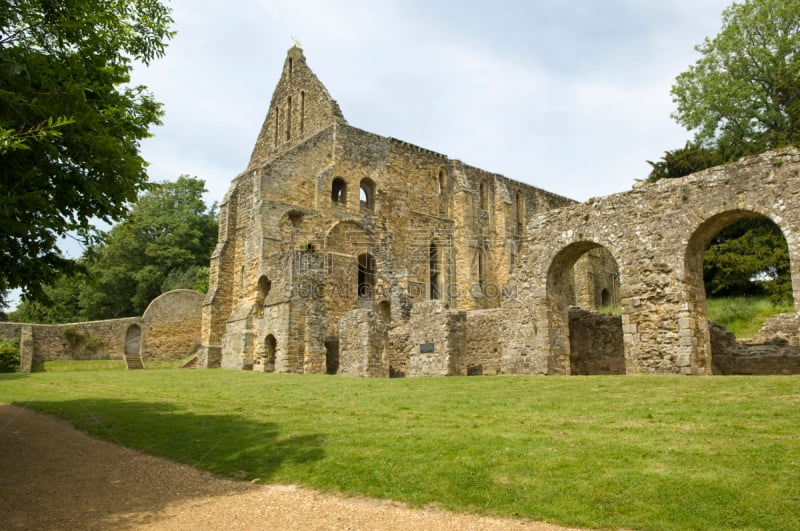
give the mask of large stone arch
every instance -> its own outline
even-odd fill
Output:
[[[620,292],[626,373],[711,374],[710,351],[702,285],[701,268],[697,265],[708,242],[721,228],[741,217],[763,215],[775,222],[783,232],[789,249],[795,308],[800,300],[800,184],[800,151],[793,148],[768,153],[678,179],[665,179],[654,184],[639,184],[630,191],[551,211],[531,220],[525,230],[523,250],[514,273],[515,293],[503,301],[507,322],[502,364],[504,372],[563,373],[566,335],[561,332],[559,303],[548,295],[560,280],[551,274],[570,263],[575,254],[597,244],[609,249],[618,263],[622,284]]]
[[[581,240],[569,244],[559,250],[552,259],[547,271],[546,282],[546,326],[548,338],[547,353],[548,373],[571,373],[570,352],[570,309],[575,303],[571,287],[574,287],[574,272],[575,266],[579,259],[591,251],[601,249],[614,256],[609,250],[599,243],[589,240]]]
[[[686,292],[686,301],[691,318],[682,320],[679,324],[681,336],[692,338],[695,351],[695,361],[701,372],[710,374],[712,353],[711,349],[708,318],[706,308],[706,296],[703,278],[703,263],[704,253],[711,241],[720,231],[734,223],[745,219],[766,218],[780,228],[787,242],[790,256],[798,256],[798,250],[792,248],[785,230],[781,225],[784,221],[783,217],[765,209],[770,205],[750,205],[750,209],[734,208],[710,213],[709,217],[697,225],[689,238],[685,249],[684,264],[684,284]],[[792,283],[795,296],[795,308],[797,308],[797,277],[793,275]],[[759,207],[759,211],[751,209]],[[793,262],[790,257],[790,267]]]

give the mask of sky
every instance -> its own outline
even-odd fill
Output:
[[[336,100],[350,126],[415,144],[469,164],[579,201],[628,190],[651,171],[646,160],[658,160],[666,150],[682,147],[692,136],[669,117],[675,108],[669,92],[676,76],[700,58],[694,47],[719,32],[722,11],[732,0],[302,0],[171,0],[176,34],[162,58],[133,70],[132,84],[144,84],[163,105],[163,125],[152,128],[152,137],[141,143],[152,181],[173,180],[184,174],[206,180],[206,203],[221,202],[232,180],[245,169],[293,38],[300,40],[308,64]],[[83,252],[74,240],[65,239],[60,246],[68,256],[77,257]],[[18,290],[9,298],[16,307]]]
[[[694,47],[719,32],[722,12],[731,0],[425,0],[172,0],[176,34],[164,57],[134,71],[131,82],[145,85],[164,106],[163,122],[141,146],[153,181],[165,181],[186,174],[206,180],[208,203],[222,200],[232,179],[245,169],[293,38],[300,40],[308,64],[335,98],[350,126],[415,144],[476,166],[580,201],[627,190],[650,172],[646,160],[658,160],[666,150],[682,147],[692,136],[669,116],[676,109],[669,92],[676,76],[700,58]]]

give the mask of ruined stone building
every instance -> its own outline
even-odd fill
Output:
[[[211,261],[210,289],[203,308],[199,365],[273,372],[320,373],[386,377],[515,373],[535,374],[624,373],[651,372],[701,374],[712,373],[712,337],[705,313],[702,252],[721,227],[744,217],[767,216],[782,228],[790,250],[796,301],[798,297],[798,235],[800,231],[800,153],[789,151],[583,203],[576,202],[396,139],[372,134],[349,125],[335,101],[307,65],[301,48],[290,49],[246,170],[234,179],[220,207],[220,236]],[[574,310],[577,305],[588,311],[603,306],[621,306],[621,315],[604,318]],[[789,344],[798,343],[796,318],[783,329]]]
[[[409,367],[412,351],[408,330],[388,340],[389,331],[411,322],[417,304],[434,301],[425,311],[461,311],[452,318],[463,318],[463,312],[499,308],[504,293],[515,288],[509,278],[523,244],[524,225],[536,214],[575,202],[396,139],[372,134],[349,125],[335,101],[307,65],[301,48],[290,49],[246,171],[235,179],[220,208],[220,239],[211,263],[211,286],[203,322],[204,365],[295,372],[368,372],[375,375],[465,372],[465,367]],[[573,298],[590,307],[613,304],[615,264],[600,251],[579,265],[580,275],[572,280]],[[421,341],[442,364],[449,357],[463,355],[463,348],[431,336]],[[366,359],[351,359],[371,349],[378,349]]]

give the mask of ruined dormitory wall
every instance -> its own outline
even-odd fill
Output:
[[[222,340],[221,366],[225,368],[252,369],[256,366],[263,372],[322,372],[324,367],[324,307],[321,303],[322,297],[322,286],[320,280],[323,270],[321,255],[312,250],[305,249],[272,255],[259,269],[261,275],[254,282],[254,288],[247,291],[228,318]]]
[[[198,348],[203,295],[191,290],[174,290],[163,294],[152,301],[141,317],[137,317],[53,325],[0,322],[0,338],[19,342],[26,335],[29,339],[30,360],[34,362],[45,362],[49,360],[80,360],[123,359],[126,337],[132,328],[138,328],[140,333],[139,352],[145,362],[149,360],[178,360],[194,353]]]
[[[287,329],[276,341],[275,371],[373,374],[379,343],[383,342],[379,373],[392,375],[520,373],[570,374],[570,308],[621,307],[624,372],[710,374],[712,357],[702,281],[702,251],[722,227],[738,219],[762,214],[779,223],[794,254],[796,221],[783,202],[797,191],[797,184],[777,175],[796,163],[796,152],[766,155],[678,180],[640,186],[628,193],[577,203],[414,145],[350,127],[327,91],[308,68],[299,48],[291,49],[246,173],[235,179],[221,213],[220,241],[211,264],[211,284],[203,321],[204,366],[250,367],[268,329]],[[302,250],[316,253],[321,261],[318,296],[311,304],[294,292],[282,308],[260,312],[255,302],[258,284],[277,254]],[[576,353],[574,370],[620,372],[620,356],[581,370]],[[500,309],[497,317],[470,313]],[[369,344],[368,353],[356,354],[358,344]],[[587,321],[575,321],[576,334]],[[487,348],[473,346],[467,334]],[[477,328],[464,325],[472,318]]]
[[[800,208],[794,206],[800,196],[800,152],[795,147],[744,159],[729,165],[713,168],[679,179],[668,179],[635,187],[632,191],[595,199],[540,215],[529,222],[519,266],[513,273],[519,291],[503,303],[510,322],[516,323],[503,343],[503,371],[570,374],[569,323],[569,269],[585,252],[601,247],[607,250],[619,266],[619,297],[626,373],[712,374],[712,354],[702,274],[703,251],[721,229],[740,219],[764,215],[780,226],[788,245],[795,306],[800,298]]]

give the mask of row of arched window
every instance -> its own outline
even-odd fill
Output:
[[[280,120],[279,111],[283,110],[284,141],[289,142],[292,138],[292,113],[295,106],[299,107],[299,122],[297,126],[299,129],[299,134],[303,135],[304,131],[305,113],[305,91],[300,90],[299,99],[294,101],[291,95],[287,97],[286,102],[284,106],[276,106],[273,110],[274,115],[273,140],[274,147],[278,146],[281,138],[280,129]]]
[[[375,205],[375,195],[376,189],[374,181],[368,178],[365,178],[360,181],[359,192],[359,201],[360,207],[373,212]],[[348,201],[347,192],[347,184],[345,180],[339,176],[333,179],[331,187],[331,200],[334,205],[346,206]]]

